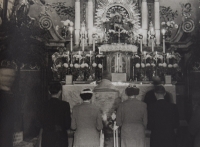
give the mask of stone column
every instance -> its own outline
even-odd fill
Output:
[[[93,44],[93,40],[92,36],[93,32],[92,33],[93,29],[93,4],[92,0],[88,0],[88,15],[87,20],[88,18],[87,23],[88,21],[88,27],[87,25],[88,29],[88,44],[91,45]]]
[[[142,8],[141,6],[142,11],[141,9],[142,15],[142,25],[143,39],[143,44],[146,45],[147,45],[147,37],[148,23],[148,11],[147,0],[142,0]]]
[[[155,34],[156,44],[159,45],[160,45],[160,7],[159,0],[155,0],[154,5],[154,16],[155,20],[154,18],[155,30]]]
[[[75,39],[74,37],[75,41],[75,45],[77,45],[78,47],[80,40],[80,0],[76,0],[75,3]]]

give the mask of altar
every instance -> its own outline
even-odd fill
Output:
[[[71,110],[76,104],[80,104],[82,101],[79,95],[80,95],[81,90],[85,88],[89,88],[93,89],[96,85],[92,84],[77,84],[73,85],[63,85],[62,90],[63,90],[62,95],[62,100],[69,102]],[[140,90],[140,92],[136,99],[138,99],[142,101],[144,100],[144,97],[146,93],[147,92],[152,89],[153,89],[153,85],[151,84],[135,84]],[[119,90],[120,94],[121,101],[123,101],[127,99],[127,97],[124,92],[125,88],[130,84],[128,83],[120,83],[120,84],[117,82],[114,83],[117,89]],[[164,85],[165,89],[172,94],[173,98],[173,102],[176,103],[176,92],[175,85]]]

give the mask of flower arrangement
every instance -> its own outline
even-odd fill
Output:
[[[177,25],[174,21],[166,21],[168,22],[163,21],[161,24],[161,27],[166,30],[165,36],[166,34],[166,39],[172,38],[171,37],[173,28],[174,29],[178,29],[179,25],[178,27],[178,23]]]
[[[165,37],[166,35],[166,40],[169,40],[171,38],[172,34],[172,32],[173,30],[178,28],[179,27],[178,24],[176,24],[174,20],[176,20],[174,19],[178,16],[178,12],[177,10],[175,11],[172,10],[171,7],[167,7],[161,6],[160,15],[161,13],[161,27],[166,30]]]

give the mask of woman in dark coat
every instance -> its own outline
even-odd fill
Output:
[[[147,123],[147,107],[145,103],[137,99],[136,97],[139,93],[139,89],[135,86],[128,86],[125,90],[126,95],[128,96],[128,100],[125,101],[120,104],[118,109],[117,111],[116,124],[121,127],[121,147],[145,147],[145,130]]]
[[[101,114],[99,109],[94,105],[90,103],[90,101],[92,97],[92,93],[93,93],[91,89],[85,89],[81,92],[80,96],[83,100],[83,103],[74,107],[72,112],[72,116],[71,129],[76,131],[75,132],[74,139],[74,143],[73,147],[99,147],[100,143],[100,129],[101,131],[103,127]]]

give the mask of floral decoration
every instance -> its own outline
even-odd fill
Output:
[[[172,10],[171,7],[169,7],[161,6],[160,15],[161,13],[161,27],[166,30],[165,37],[166,35],[166,40],[170,40],[171,36],[172,36],[172,32],[174,29],[178,29],[179,25],[178,27],[178,24],[175,23],[175,20],[178,15],[178,11],[177,10],[175,11]]]

